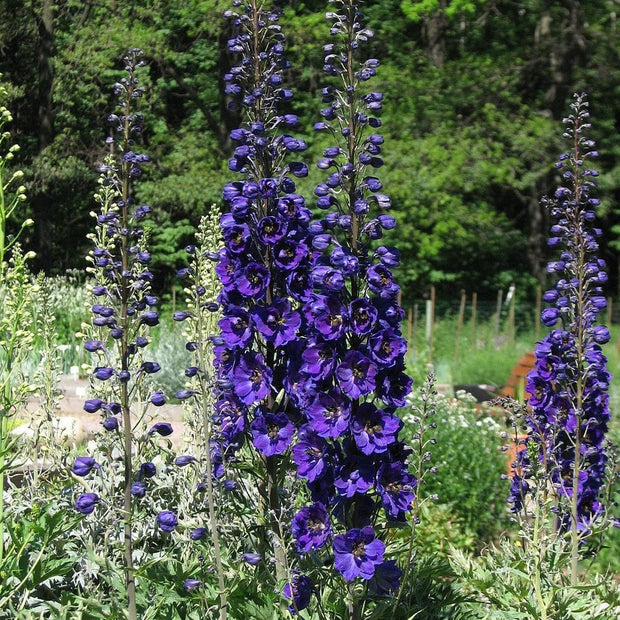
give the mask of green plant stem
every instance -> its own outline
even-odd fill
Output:
[[[3,379],[2,394],[2,407],[0,411],[0,564],[4,557],[4,490],[5,478],[6,454],[9,448],[8,425],[9,410],[12,403],[10,378],[12,370],[13,348],[9,345],[6,354],[6,375]],[[3,268],[0,263],[0,270]]]
[[[547,605],[544,600],[541,588],[541,555],[544,553],[544,545],[542,550],[538,550],[541,543],[539,533],[542,526],[541,523],[541,508],[536,497],[535,499],[536,503],[534,518],[534,529],[531,549],[536,556],[535,559],[534,586],[535,595],[541,615],[541,620],[547,620]],[[547,538],[546,536],[543,545],[547,544]]]
[[[121,384],[121,404],[123,423],[124,461],[124,501],[123,506],[124,538],[125,579],[127,602],[127,609],[129,620],[137,620],[136,597],[136,588],[133,561],[132,528],[132,499],[131,490],[133,467],[132,461],[133,441],[133,431],[130,407],[130,401],[127,383],[124,380]],[[119,344],[120,348],[121,370],[128,372],[129,349],[128,326],[130,290],[124,278],[120,293],[121,301],[120,321],[122,333]],[[123,160],[122,169],[122,195],[123,205],[121,211],[122,228],[128,229],[128,210],[127,206],[130,195],[130,175],[129,164]],[[125,145],[130,144],[130,131],[131,105],[130,96],[125,103],[124,140]],[[129,270],[127,235],[122,235],[120,252],[122,264],[122,272],[126,274]]]
[[[269,518],[270,527],[276,540],[273,545],[273,549],[276,562],[276,577],[280,583],[286,578],[286,560],[282,543],[282,535],[280,527],[280,522],[281,506],[278,488],[277,476],[278,472],[276,457],[271,456],[265,459],[266,463],[267,483]]]
[[[213,479],[212,475],[213,469],[210,446],[211,435],[210,428],[210,418],[209,413],[211,402],[207,395],[208,387],[205,382],[204,388],[202,391],[202,399],[203,429],[205,446],[207,490],[207,499],[212,541],[218,580],[220,603],[219,616],[220,620],[226,620],[227,616],[227,599],[226,586],[221,558],[221,553],[213,488]]]
[[[4,471],[5,465],[5,451],[7,450],[8,436],[8,418],[4,404],[0,413],[0,564],[2,563],[4,556],[4,491],[5,475]]]
[[[349,620],[360,620],[359,607],[357,599],[355,595],[354,587],[354,583],[350,582],[347,587],[347,606],[348,610]]]
[[[571,519],[571,586],[577,586],[579,577],[578,567],[579,557],[579,548],[581,540],[578,524],[579,477],[581,465],[581,430],[584,384],[583,367],[585,335],[582,319],[587,299],[587,292],[585,288],[584,275],[587,259],[584,244],[586,239],[580,234],[576,240],[576,245],[579,249],[578,264],[580,268],[579,273],[576,315],[577,334],[575,338],[577,367],[576,372],[576,400],[575,407],[576,423],[573,470],[572,476]],[[575,190],[575,202],[578,206],[581,201],[581,188],[578,181],[579,175],[579,169],[576,162],[580,159],[579,132],[575,131],[573,152],[574,152],[573,174]],[[575,222],[574,231],[580,231],[579,222]]]

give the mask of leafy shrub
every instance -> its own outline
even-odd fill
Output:
[[[475,545],[480,546],[501,532],[509,524],[506,500],[508,493],[508,485],[502,477],[506,472],[506,458],[501,449],[501,425],[485,411],[476,409],[470,397],[460,393],[460,400],[437,395],[435,422],[435,444],[432,449],[431,462],[436,468],[436,475],[425,478],[425,488],[419,491],[424,496],[436,495],[438,503],[449,507],[457,525],[465,529],[464,540],[469,533],[477,541]],[[409,441],[416,426],[410,415],[406,412],[403,417],[405,424],[404,435]],[[409,400],[414,405],[419,396],[416,391]],[[431,515],[435,510],[441,515],[441,509],[431,509]]]

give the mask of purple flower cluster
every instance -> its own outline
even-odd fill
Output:
[[[599,494],[604,480],[607,457],[603,444],[610,416],[608,390],[610,378],[601,346],[610,339],[608,328],[596,324],[598,314],[607,306],[602,287],[607,280],[604,261],[597,257],[600,230],[593,224],[599,200],[592,195],[598,172],[589,167],[589,161],[597,157],[594,142],[586,136],[589,125],[588,103],[583,95],[578,95],[571,106],[573,113],[566,118],[564,137],[570,141],[571,149],[561,155],[555,167],[561,172],[564,183],[546,203],[553,222],[549,245],[557,250],[560,258],[550,262],[547,269],[556,279],[554,288],[545,292],[544,298],[551,306],[542,312],[542,321],[551,331],[536,347],[536,367],[528,377],[526,389],[531,395],[529,400],[528,439],[538,447],[539,461],[560,498],[560,524],[565,529],[575,528],[587,532],[592,521],[602,514],[603,508],[599,500]],[[521,452],[513,480],[511,494],[512,509],[517,512],[523,508],[524,494],[535,491],[535,483],[531,480],[532,450]]]
[[[317,205],[325,214],[316,220],[295,188],[294,176],[304,176],[308,170],[302,162],[286,163],[306,148],[305,143],[286,133],[298,119],[281,111],[293,94],[283,87],[283,40],[276,14],[259,11],[254,3],[234,2],[238,10],[228,12],[241,32],[227,43],[230,53],[241,55],[241,62],[226,75],[226,92],[248,120],[230,135],[236,146],[228,167],[245,178],[225,185],[223,197],[230,210],[221,220],[224,242],[216,268],[222,287],[220,332],[214,341],[219,393],[215,420],[225,455],[230,455],[248,436],[259,453],[271,459],[290,451],[299,478],[306,480],[312,501],[295,515],[291,529],[300,553],[317,550],[333,539],[336,567],[348,581],[358,576],[368,580],[384,565],[393,578],[399,569],[383,561],[384,544],[376,538],[370,522],[382,506],[390,520],[403,520],[413,501],[416,478],[407,472],[408,449],[398,438],[402,423],[395,413],[411,389],[411,380],[405,373],[406,342],[399,329],[403,315],[392,270],[400,262],[397,249],[376,243],[396,222],[385,211],[391,203],[374,171],[381,166],[382,137],[378,133],[382,95],[365,87],[379,63],[374,59],[356,61],[358,47],[373,35],[361,25],[362,17],[351,0],[336,1],[338,12],[330,12],[332,42],[325,47],[327,74],[340,77],[340,85],[323,89],[323,119],[315,128],[330,133],[335,145],[327,148],[317,166],[330,174],[316,189]],[[346,532],[332,538],[336,520]]]
[[[257,450],[267,457],[277,456],[289,448],[302,415],[299,406],[298,388],[294,381],[300,357],[303,310],[311,289],[309,278],[313,262],[312,238],[309,229],[311,214],[302,196],[296,193],[295,178],[307,175],[307,166],[299,161],[288,161],[306,149],[306,144],[287,132],[298,123],[296,116],[282,110],[292,98],[292,92],[283,86],[283,71],[289,66],[284,57],[283,38],[276,13],[263,11],[253,3],[234,2],[236,9],[227,12],[239,33],[228,42],[228,50],[242,59],[224,77],[231,108],[240,108],[246,120],[241,128],[232,131],[231,138],[236,146],[229,162],[230,171],[242,173],[244,179],[227,184],[222,195],[230,211],[220,218],[225,247],[219,253],[216,269],[222,288],[219,299],[222,315],[214,348],[219,394],[216,404],[216,424],[225,454],[229,455],[249,436]],[[255,49],[257,39],[251,33],[262,32],[260,49]]]

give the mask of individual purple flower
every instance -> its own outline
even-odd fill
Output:
[[[171,424],[166,422],[159,422],[154,424],[151,428],[148,433],[149,435],[154,434],[158,434],[164,437],[168,436],[173,433],[173,429]]]
[[[395,297],[401,289],[394,281],[391,271],[382,264],[372,266],[367,273],[369,290],[383,298],[388,298]]]
[[[93,468],[100,469],[101,467],[96,461],[95,459],[89,456],[80,456],[75,459],[72,469],[73,473],[81,477],[88,475]]]
[[[95,398],[97,399],[92,399],[86,400],[83,407],[86,412],[91,413],[95,413],[100,410],[104,403],[101,399]]]
[[[150,398],[150,402],[155,406],[160,406],[164,405],[166,401],[165,394],[160,389],[152,394]]]
[[[197,460],[194,456],[188,455],[180,455],[175,458],[175,465],[182,467],[184,467],[188,465],[197,461]]]
[[[156,518],[157,523],[160,529],[165,532],[171,532],[175,529],[178,524],[178,519],[174,512],[168,510],[164,510],[159,512]]]
[[[317,380],[322,380],[333,376],[337,362],[337,358],[335,350],[329,343],[317,342],[309,344],[303,351],[301,356],[303,362],[301,368],[301,372]]]
[[[197,393],[195,389],[188,388],[184,388],[182,389],[177,391],[175,395],[177,399],[181,400],[185,400],[190,398],[196,394]]]
[[[251,242],[251,233],[248,226],[235,224],[229,227],[224,228],[223,232],[224,238],[227,243],[227,249],[234,254],[242,254],[247,251]]]
[[[319,436],[310,424],[301,427],[298,432],[299,442],[294,445],[292,449],[292,457],[297,466],[297,475],[312,482],[322,475],[329,462],[330,452],[329,447],[325,439]]]
[[[270,393],[272,378],[272,370],[265,363],[263,355],[253,352],[249,352],[242,355],[238,363],[233,372],[234,389],[235,393],[244,404],[249,405],[262,400]]]
[[[356,444],[359,450],[366,455],[382,453],[386,451],[389,444],[394,443],[402,426],[402,422],[398,417],[379,409],[372,403],[362,403],[352,417],[351,430]]]
[[[382,563],[385,550],[384,542],[376,538],[372,527],[367,526],[363,528],[354,528],[343,534],[335,536],[333,541],[334,561],[334,566],[342,575],[346,581],[352,581],[357,577],[367,580],[371,579],[375,573],[376,567]]]
[[[295,575],[292,580],[286,583],[283,589],[283,595],[293,602],[288,606],[288,611],[294,614],[305,609],[309,606],[314,585],[310,578],[304,575]]]
[[[275,245],[274,250],[274,264],[279,268],[286,272],[294,271],[308,254],[308,249],[305,244],[297,242],[292,239],[284,238]]]
[[[267,342],[273,342],[275,346],[281,346],[296,338],[296,333],[301,323],[301,318],[298,312],[292,311],[290,302],[286,299],[279,298],[274,300],[268,307],[256,306],[252,314],[257,329]]]
[[[369,347],[369,353],[372,359],[383,368],[391,366],[401,360],[407,348],[406,340],[402,338],[399,332],[393,328],[386,328],[378,331],[370,336],[368,341]]]
[[[141,498],[145,497],[146,493],[146,486],[144,482],[140,481],[136,481],[131,484],[131,493],[134,497]]]
[[[400,584],[400,580],[402,576],[402,571],[397,565],[395,560],[386,560],[375,567],[375,573],[368,582],[368,587],[370,591],[380,596],[385,596],[393,594],[397,592]]]
[[[184,581],[183,585],[185,590],[189,592],[192,592],[200,587],[202,587],[203,583],[201,580],[196,579],[192,578],[189,578]]]
[[[304,553],[322,547],[327,541],[330,536],[332,531],[328,513],[325,507],[322,503],[318,502],[309,506],[305,506],[295,514],[292,521],[291,530],[292,534],[296,541],[297,550]]]
[[[370,359],[357,350],[347,351],[343,360],[336,369],[336,374],[341,390],[352,399],[356,399],[362,396],[370,394],[375,388],[375,376],[377,372],[377,366]]]
[[[354,333],[361,336],[369,334],[376,325],[378,317],[378,313],[376,307],[371,304],[367,299],[361,298],[357,298],[350,303],[349,310],[349,314],[351,321],[351,325]]]
[[[156,466],[151,462],[145,462],[141,464],[139,472],[139,479],[146,478],[150,478],[156,476]]]
[[[247,297],[257,298],[261,298],[270,281],[270,273],[266,267],[256,262],[252,262],[245,266],[236,281],[237,287],[240,293]]]
[[[266,457],[284,453],[291,443],[295,428],[291,421],[285,413],[264,413],[258,410],[255,417],[250,426],[253,439],[253,445]]]
[[[102,424],[103,428],[108,431],[114,431],[118,430],[119,426],[119,418],[112,416],[108,416],[103,419]]]
[[[251,566],[255,566],[259,564],[263,559],[261,554],[248,552],[242,554],[242,559]]]
[[[348,431],[351,408],[351,402],[340,391],[333,388],[326,393],[322,392],[318,393],[306,412],[312,427],[319,436],[329,438],[337,438],[342,436]]]
[[[285,222],[274,216],[265,216],[257,223],[257,234],[262,242],[266,245],[273,245],[282,239],[286,233],[287,228]]]
[[[113,369],[109,367],[98,367],[94,369],[93,374],[94,377],[102,381],[108,380],[115,374]]]
[[[249,313],[244,309],[240,307],[231,305],[226,310],[226,314],[219,322],[222,338],[227,346],[237,346],[242,348],[247,346],[250,342],[253,336],[253,332]]]
[[[417,484],[417,479],[412,475],[408,473],[403,463],[397,462],[383,462],[379,468],[377,475],[376,488],[380,496],[384,509],[389,517],[396,520],[404,520],[406,513],[410,511],[412,503],[415,498],[415,494],[414,490]]]
[[[339,299],[333,296],[316,296],[313,301],[306,305],[306,311],[310,316],[317,331],[325,340],[332,340],[340,338],[344,335],[347,324],[347,312],[346,308]]]
[[[88,493],[83,493],[79,495],[75,503],[75,507],[77,511],[83,514],[89,514],[93,512],[95,507],[99,502],[101,498],[95,493]]]
[[[190,531],[189,535],[190,539],[195,541],[200,540],[205,537],[207,533],[207,529],[202,527],[198,527],[200,528],[195,528]]]
[[[147,374],[153,374],[158,372],[161,370],[161,366],[156,362],[150,361],[146,361],[141,364],[140,370]]]
[[[360,455],[350,454],[345,461],[336,468],[334,481],[334,485],[338,493],[343,496],[350,498],[357,494],[363,494],[373,487],[376,476],[376,470],[373,461],[368,457],[364,455]]]

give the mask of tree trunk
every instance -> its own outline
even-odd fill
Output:
[[[584,17],[582,12],[580,0],[564,0],[560,3],[561,7],[561,15],[552,14],[550,5],[543,13],[538,21],[535,33],[535,43],[538,50],[547,60],[550,79],[545,95],[545,99],[554,118],[559,119],[563,117],[566,109],[566,99],[571,94],[573,70],[582,60],[586,46],[584,31]]]
[[[38,76],[38,153],[40,157],[45,149],[52,143],[54,135],[53,82],[53,75],[52,58],[54,51],[54,25],[53,4],[52,0],[42,0],[38,27],[39,35]],[[44,191],[33,195],[31,200],[35,222],[36,250],[40,263],[44,266],[48,266],[45,257],[50,257],[52,246],[52,232],[54,217],[53,208],[47,195]]]
[[[435,66],[440,68],[444,65],[446,57],[446,41],[445,36],[447,25],[447,19],[445,14],[446,0],[440,0],[439,7],[436,11],[424,18],[423,23],[428,55],[431,61]]]

